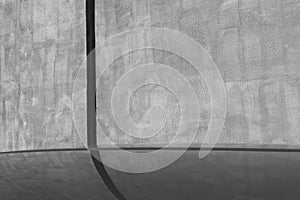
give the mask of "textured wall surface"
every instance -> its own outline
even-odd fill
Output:
[[[72,81],[76,74],[76,70],[80,64],[84,60],[85,50],[85,28],[84,17],[85,19],[84,0],[0,0],[0,58],[1,62],[0,69],[0,151],[24,149],[55,148],[75,147],[81,145],[72,122],[71,103]]]
[[[183,32],[201,44],[212,57],[217,65],[225,82],[227,95],[227,114],[224,128],[219,143],[287,144],[300,144],[300,25],[300,0],[96,0],[96,14],[97,42],[123,31],[139,27],[165,27]],[[84,61],[85,43],[84,14],[84,0],[0,0],[0,42],[0,90],[0,151],[23,149],[50,148],[61,148],[81,146],[72,121],[71,102],[72,81],[80,64]],[[107,107],[109,90],[122,74],[124,68],[129,65],[151,62],[157,62],[172,66],[184,74],[196,89],[203,100],[200,128],[201,134],[206,132],[210,114],[208,106],[210,100],[204,82],[194,75],[193,67],[184,60],[170,53],[154,50],[147,50],[130,53],[115,61],[100,82],[99,100],[103,103],[98,107],[98,118],[107,133],[116,142],[133,144],[165,143],[171,139],[177,129],[178,119],[178,103],[174,95],[165,88],[154,85],[145,86],[137,91],[132,99],[130,113],[137,124],[147,120],[144,116],[151,105],[158,103],[165,105],[167,109],[167,123],[160,133],[152,139],[138,140],[124,135],[115,125]],[[197,142],[201,142],[203,134],[199,135]]]
[[[218,143],[279,144],[300,144],[300,84],[299,80],[300,70],[299,64],[300,46],[300,1],[296,0],[135,0],[103,0],[97,2],[97,38],[98,42],[117,33],[134,28],[151,26],[169,28],[186,34],[201,44],[212,57],[220,70],[226,86],[227,100],[227,114],[224,128]],[[152,105],[160,103],[166,106],[168,113],[166,126],[158,135],[150,139],[142,140],[128,137],[117,127],[109,113],[110,108],[108,95],[112,92],[112,87],[123,74],[126,67],[150,62],[162,63],[173,67],[181,72],[191,83],[204,102],[200,115],[201,119],[199,136],[196,142],[203,142],[203,134],[207,129],[210,114],[208,104],[210,100],[205,84],[194,82],[198,78],[192,66],[177,56],[157,50],[149,51],[144,50],[125,55],[114,62],[100,83],[102,89],[100,93],[99,120],[106,131],[114,141],[121,143],[137,144],[166,143],[174,136],[178,122],[178,102],[167,89],[156,85],[149,85],[137,90],[133,97],[130,112],[136,123],[147,122],[147,111]],[[186,138],[182,138],[183,143]]]

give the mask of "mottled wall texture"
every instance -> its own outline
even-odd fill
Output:
[[[300,0],[96,0],[96,25],[98,42],[123,31],[140,27],[163,27],[173,29],[186,34],[201,44],[212,57],[219,69],[225,82],[227,95],[227,114],[224,128],[219,143],[226,144],[300,144],[300,4]],[[0,90],[0,151],[26,149],[78,147],[82,145],[76,132],[72,117],[71,95],[72,83],[79,67],[84,60],[85,48],[84,0],[0,0],[1,21],[0,37]],[[187,77],[203,101],[199,134],[196,143],[200,143],[207,128],[210,116],[208,91],[203,80],[196,75],[195,70],[188,62],[171,53],[158,50],[141,50],[126,55],[115,61],[100,80],[98,114],[98,120],[103,128],[113,141],[122,144],[165,144],[173,137],[178,125],[179,115],[179,107],[176,97],[167,89],[157,85],[148,85],[136,91],[130,105],[130,113],[136,124],[148,120],[144,113],[154,104],[163,104],[168,112],[166,125],[159,134],[152,138],[144,140],[132,138],[123,134],[113,121],[108,104],[112,87],[124,72],[127,65],[157,62],[174,67]]]
[[[227,95],[227,114],[224,128],[219,143],[266,144],[300,144],[300,84],[299,80],[300,70],[300,0],[294,0],[103,0],[97,2],[97,38],[98,42],[115,34],[130,29],[149,26],[169,28],[186,34],[202,45],[213,58],[219,69],[225,82]],[[210,114],[208,105],[209,101],[207,90],[204,83],[196,83],[195,80],[199,80],[195,71],[186,61],[173,54],[157,50],[149,51],[145,50],[131,53],[114,62],[112,67],[105,75],[101,82],[102,94],[100,91],[99,121],[102,121],[102,126],[115,142],[134,144],[166,143],[173,137],[178,125],[178,103],[170,91],[157,85],[149,85],[137,90],[133,97],[130,112],[133,119],[137,123],[142,123],[148,120],[146,113],[150,106],[158,103],[166,106],[168,113],[166,126],[157,136],[146,140],[135,139],[127,136],[117,127],[111,116],[107,117],[104,113],[109,113],[109,96],[112,86],[124,73],[126,67],[149,62],[162,63],[173,67],[182,73],[188,79],[204,102],[200,115],[201,119],[199,136],[196,142],[201,142],[208,125]],[[183,143],[186,138],[182,138]]]
[[[80,0],[0,0],[0,9],[0,86],[0,151],[48,148],[60,148],[75,147],[81,145],[75,130],[72,118],[71,103],[72,83],[76,74],[76,70],[80,64],[84,60],[85,50],[85,6],[84,1]]]

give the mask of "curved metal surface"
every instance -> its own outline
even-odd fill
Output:
[[[242,199],[268,200],[285,199],[300,199],[300,191],[297,187],[300,183],[300,152],[283,152],[239,151],[213,151],[207,158],[199,160],[197,156],[197,150],[190,150],[172,166],[156,172],[144,174],[130,174],[122,173],[107,168],[108,174],[127,200],[155,200],[159,199],[170,200],[193,200],[203,199],[207,200]],[[32,152],[4,153],[0,155],[0,184],[1,200],[13,200],[21,198],[25,200],[40,199],[47,200],[58,199],[71,199],[75,200],[96,199],[115,200],[113,196],[100,178],[87,151],[82,150],[70,151]]]

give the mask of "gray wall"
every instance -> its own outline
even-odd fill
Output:
[[[300,87],[299,83],[300,67],[300,0],[294,0],[97,0],[97,41],[99,42],[115,34],[132,28],[150,26],[171,28],[183,32],[197,41],[210,53],[222,74],[227,89],[227,115],[225,125],[219,143],[276,144],[300,144]],[[84,25],[79,25],[84,18],[84,0],[58,0],[54,1],[44,0],[2,0],[0,4],[1,15],[1,56],[0,81],[1,85],[0,102],[0,150],[34,149],[39,148],[61,148],[81,146],[72,121],[71,104],[72,81],[80,64],[84,61],[85,46]],[[131,114],[136,122],[141,122],[146,111],[154,102],[165,102],[169,112],[166,126],[158,136],[148,140],[138,140],[124,136],[107,114],[110,110],[104,106],[108,102],[106,93],[100,92],[100,99],[103,103],[98,108],[98,118],[104,128],[113,140],[120,143],[138,144],[165,143],[171,139],[178,123],[178,101],[167,89],[156,86],[147,86],[138,91],[133,98],[134,103],[131,107]],[[191,81],[195,79],[192,66],[185,61],[169,53],[154,50],[135,52],[125,56],[113,63],[113,67],[104,76],[101,89],[110,88],[120,76],[124,68],[132,63],[159,62],[180,69],[184,66],[186,70],[182,71]],[[193,85],[203,98],[200,132],[205,133],[210,113],[207,107],[209,102],[206,85],[202,82]],[[196,141],[201,142],[202,133]]]
[[[0,33],[0,56],[1,60],[0,75],[0,103],[0,151],[24,149],[53,148],[75,147],[80,145],[80,141],[77,136],[72,122],[71,101],[72,81],[76,74],[76,70],[81,62],[83,62],[85,53],[85,30],[84,23],[80,25],[84,20],[85,15],[84,10],[84,1],[80,0],[0,0],[0,20],[1,24]]]
[[[225,126],[218,143],[277,144],[300,144],[300,112],[299,108],[300,94],[299,76],[300,72],[299,64],[300,46],[300,1],[290,0],[213,0],[168,0],[116,1],[104,0],[98,2],[98,40],[102,40],[119,32],[133,28],[148,26],[163,27],[181,31],[196,40],[210,53],[221,72],[226,85],[227,95],[227,114]],[[127,65],[144,63],[148,60],[169,65],[178,69],[187,76],[192,83],[195,76],[191,67],[186,63],[173,55],[153,50],[133,53],[115,62],[114,65],[120,68],[113,67],[102,82],[108,89],[122,74]],[[148,140],[137,140],[125,136],[116,126],[111,117],[107,119],[103,113],[110,113],[102,106],[100,117],[105,121],[102,125],[110,134],[111,138],[117,142],[144,144],[166,142],[174,135],[175,124],[178,124],[176,111],[170,114],[165,128],[158,136]],[[138,102],[131,108],[131,113],[137,123],[143,121],[143,117],[150,105],[158,101],[163,102],[167,100],[167,107],[176,110],[176,101],[172,101],[172,95],[166,95],[168,92],[162,88],[155,88],[155,86],[141,89],[133,99]],[[197,141],[201,142],[207,126],[210,114],[206,106],[200,115],[202,118],[199,137]],[[207,96],[207,89],[201,85],[196,86],[202,98]],[[105,102],[107,96],[104,92],[99,101]],[[209,99],[204,98],[204,102],[208,103]],[[107,99],[106,105],[110,104]]]

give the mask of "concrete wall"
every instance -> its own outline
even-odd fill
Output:
[[[128,1],[118,0],[103,0],[97,2],[97,26],[98,42],[122,31],[134,28],[148,26],[169,28],[185,33],[201,44],[213,58],[221,72],[226,85],[227,95],[227,113],[225,125],[219,143],[282,144],[300,144],[300,89],[299,80],[300,70],[299,66],[300,44],[300,1],[294,0],[158,0],[132,0]],[[108,94],[114,84],[124,73],[127,66],[150,62],[158,62],[174,67],[186,76],[199,93],[204,103],[201,115],[201,127],[197,142],[201,142],[204,134],[207,129],[210,113],[208,107],[209,100],[207,90],[203,83],[197,85],[193,80],[198,78],[192,67],[182,59],[169,53],[154,50],[134,52],[116,61],[100,83],[103,93],[99,100],[104,104],[99,106],[99,121],[103,121],[102,126],[115,142],[134,144],[166,143],[173,137],[177,127],[179,110],[178,103],[167,89],[156,86],[148,86],[138,90],[133,98],[134,103],[131,108],[131,114],[137,123],[146,122],[145,115],[147,110],[155,103],[168,102],[166,106],[169,113],[166,126],[157,136],[147,140],[138,140],[125,136],[109,115],[110,111]]]
[[[85,26],[84,21],[85,13],[84,9],[85,5],[83,0],[0,0],[0,21],[1,25],[0,32],[0,57],[1,61],[0,72],[0,151],[24,149],[53,148],[58,148],[75,147],[80,145],[80,141],[76,134],[72,120],[71,107],[71,100],[72,82],[75,77],[77,68],[84,59],[85,51]]]
[[[288,144],[300,144],[300,87],[299,83],[300,67],[300,0],[96,0],[97,25],[97,41],[99,42],[115,34],[132,28],[150,26],[171,28],[183,32],[197,41],[210,53],[222,74],[227,89],[227,118],[219,143]],[[71,94],[72,84],[79,66],[84,59],[85,47],[84,25],[78,25],[84,18],[84,1],[78,0],[0,0],[1,15],[0,74],[1,91],[0,96],[0,151],[9,150],[45,148],[61,148],[81,146],[72,121],[71,104]],[[178,125],[178,101],[167,89],[156,86],[148,86],[138,90],[133,99],[134,103],[131,107],[131,114],[136,122],[143,122],[145,112],[153,103],[166,102],[168,115],[166,127],[154,138],[147,140],[137,140],[126,136],[118,129],[109,115],[109,109],[104,106],[107,101],[107,94],[100,91],[100,100],[104,103],[99,106],[99,121],[110,136],[116,142],[133,144],[165,143],[171,139]],[[207,107],[210,100],[204,82],[195,83],[194,69],[189,63],[169,53],[154,50],[136,52],[124,56],[115,62],[111,70],[105,74],[101,89],[110,88],[120,76],[124,68],[129,65],[149,62],[158,62],[172,66],[182,71],[189,79],[203,98],[203,109],[201,113],[201,133],[205,133],[210,113]],[[202,141],[203,134],[199,134],[198,142]]]

